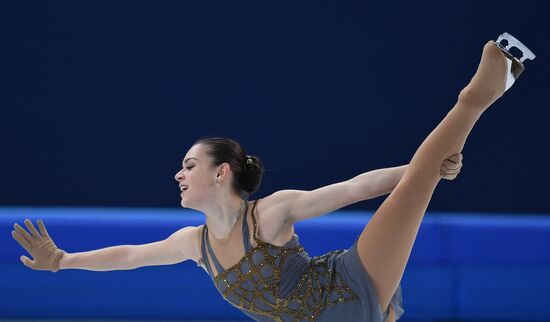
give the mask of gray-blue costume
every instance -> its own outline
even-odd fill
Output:
[[[257,237],[257,225],[254,212],[258,199],[251,210],[254,229],[253,239],[257,242],[257,247],[251,248],[246,215],[243,219],[242,231],[245,255],[238,263],[225,270],[217,260],[207,237],[208,228],[205,224],[201,237],[202,260],[198,262],[203,262],[217,289],[228,302],[256,321],[372,321],[381,322],[387,319],[389,311],[381,312],[379,308],[379,301],[370,278],[361,263],[357,250],[357,239],[349,250],[334,250],[323,255],[310,258],[299,243],[296,233],[285,246],[281,247],[264,242]],[[391,301],[397,319],[403,314],[401,286],[400,284]],[[208,261],[206,250],[220,274],[215,277]]]

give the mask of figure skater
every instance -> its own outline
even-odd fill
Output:
[[[259,157],[251,156],[234,140],[222,138],[205,138],[198,141],[189,149],[182,163],[182,169],[175,176],[181,191],[181,206],[205,213],[205,225],[184,227],[164,240],[142,245],[124,245],[77,253],[66,253],[54,244],[42,220],[38,220],[39,233],[29,219],[24,220],[29,232],[16,223],[12,236],[34,259],[21,255],[23,265],[36,270],[82,269],[98,271],[132,269],[145,266],[174,264],[191,259],[206,271],[225,300],[255,320],[262,321],[396,321],[403,313],[400,283],[421,222],[433,192],[441,178],[454,179],[460,170],[462,157],[460,153],[471,130],[484,111],[504,93],[523,69],[523,60],[535,56],[509,34],[504,34],[495,42],[489,42],[484,46],[480,63],[470,83],[460,92],[456,104],[418,148],[409,165],[366,172],[348,180],[311,191],[281,190],[259,200],[249,201],[248,197],[257,190],[261,180],[263,168]],[[390,193],[351,247],[345,250],[335,250],[321,256],[310,258],[299,242],[294,230],[295,222],[328,213],[350,204],[382,195]],[[521,61],[511,56],[507,49],[513,45],[524,51]]]

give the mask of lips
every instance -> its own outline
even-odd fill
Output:
[[[187,185],[180,185],[180,191],[181,191],[180,195],[182,195],[187,191],[188,187]]]

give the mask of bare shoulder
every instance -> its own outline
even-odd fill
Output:
[[[202,225],[200,226],[187,226],[173,233],[169,238],[174,241],[175,245],[178,245],[187,256],[185,256],[197,262],[200,258],[200,251],[198,245],[200,241],[199,236]]]
[[[288,216],[285,216],[289,213],[293,200],[300,195],[304,191],[296,190],[279,190],[268,196],[261,199],[261,200],[258,204],[258,208],[263,210],[271,214],[275,214],[279,218],[284,221],[288,221]]]
[[[289,201],[292,197],[288,195],[293,193],[291,190],[282,190],[258,200],[254,214],[258,221],[258,235],[263,241],[271,243],[278,246],[282,246],[286,244],[294,234],[294,224],[289,220],[288,211]]]

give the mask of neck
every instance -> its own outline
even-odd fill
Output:
[[[220,200],[218,202],[214,202],[205,214],[207,218],[206,222],[208,229],[216,240],[221,243],[227,243],[231,238],[238,219],[241,217],[245,207],[244,206],[245,201],[239,197],[231,197],[224,201]]]

